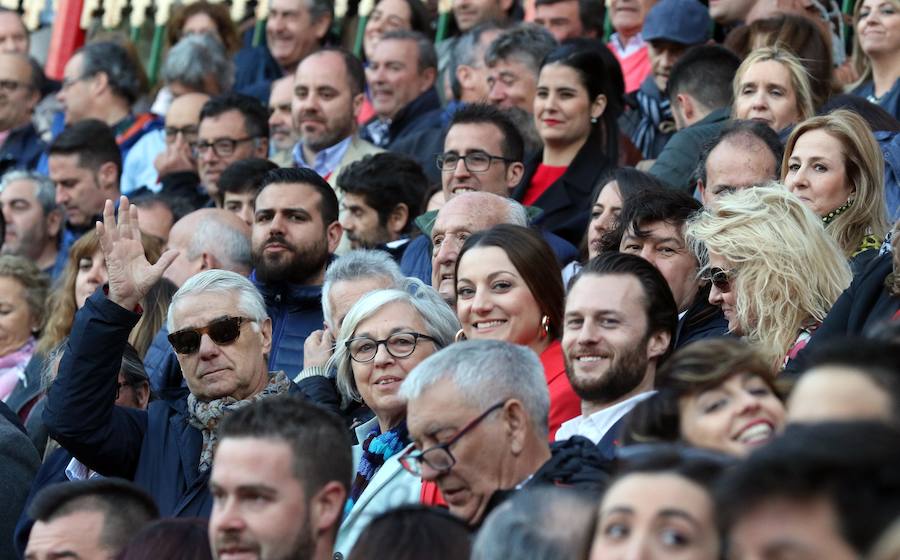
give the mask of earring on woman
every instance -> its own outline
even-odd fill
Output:
[[[598,118],[596,117],[591,117],[591,119],[590,119],[592,124],[596,124],[598,122]]]
[[[459,342],[467,340],[467,339],[464,333],[464,329],[460,328],[457,332],[454,337],[454,342]]]
[[[546,338],[549,334],[550,329],[549,320],[549,316],[543,315],[541,322],[541,327],[543,331],[542,338]]]

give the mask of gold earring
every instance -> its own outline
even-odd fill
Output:
[[[459,342],[467,340],[463,329],[462,328],[457,331],[457,332],[454,337],[454,342]]]
[[[541,321],[541,325],[543,332],[542,338],[546,338],[549,334],[550,329],[549,320],[549,316],[544,315]]]

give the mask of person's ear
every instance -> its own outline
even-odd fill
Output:
[[[707,195],[705,186],[702,179],[697,178],[696,187],[701,201],[704,206],[708,206],[707,201]]]
[[[515,399],[510,399],[504,406],[501,412],[504,425],[504,429],[510,445],[510,450],[513,455],[519,455],[524,451],[527,440],[528,428],[530,419],[524,407],[520,401]]]
[[[342,484],[334,479],[324,484],[309,502],[310,512],[310,520],[314,533],[313,537],[335,533],[341,522],[344,504],[347,497],[347,492]]]
[[[695,119],[696,115],[696,110],[692,97],[683,93],[675,95],[677,102],[681,109],[683,119],[686,123]]]
[[[343,229],[339,221],[335,221],[328,225],[325,233],[329,251],[329,253],[334,253],[340,242],[343,233]]]
[[[365,93],[360,93],[353,97],[352,102],[352,109],[353,121],[354,123],[358,122],[359,114],[363,106],[365,98]]]
[[[45,218],[45,228],[49,237],[56,238],[60,233],[64,217],[62,210],[52,210]]]
[[[262,159],[267,159],[269,150],[269,138],[261,137],[256,139],[256,146],[254,158],[255,157]]]
[[[119,183],[119,167],[113,162],[109,161],[100,165],[97,173],[100,190],[109,190],[118,189]]]
[[[410,219],[410,214],[408,206],[404,203],[398,203],[388,216],[387,223],[387,227],[388,231],[398,238],[399,238]]]
[[[436,68],[426,68],[421,75],[421,81],[420,94],[425,92],[434,87],[435,82],[437,74]]]
[[[669,347],[671,340],[671,333],[663,331],[658,331],[651,335],[648,341],[647,348],[647,360],[658,360],[665,354]]]
[[[140,410],[145,410],[149,402],[150,392],[149,382],[144,381],[132,388],[135,394],[136,403]]]
[[[262,347],[262,353],[267,356],[271,349],[272,337],[272,323],[270,318],[267,317],[259,323],[260,330],[259,333],[261,337]]]
[[[473,74],[473,69],[467,65],[461,64],[457,66],[455,74],[457,79],[462,89],[468,88],[470,82],[471,82]]]
[[[314,34],[320,43],[328,32],[332,24],[332,16],[329,14],[325,14],[312,24]]]
[[[106,72],[100,71],[93,75],[89,80],[89,90],[93,98],[96,97],[105,90],[109,88],[109,78]]]
[[[200,257],[200,271],[212,270],[220,268],[218,260],[215,256],[207,252],[203,252]]]
[[[524,164],[521,162],[512,162],[507,166],[506,175],[506,184],[510,190],[514,189],[520,182],[524,174]]]
[[[607,98],[604,94],[599,94],[594,100],[591,105],[591,115],[592,119],[599,119],[603,114],[607,105]]]

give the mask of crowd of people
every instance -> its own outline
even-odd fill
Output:
[[[158,83],[152,89],[135,44],[111,30],[90,33],[56,82],[29,54],[31,38],[19,13],[0,7],[0,448],[0,560],[105,559],[574,559],[899,559],[900,538],[900,0],[648,0],[454,0],[448,14],[431,1],[383,0],[336,9],[331,0],[269,0],[261,44],[253,43],[253,21],[234,22],[227,4],[201,0],[173,6]]]

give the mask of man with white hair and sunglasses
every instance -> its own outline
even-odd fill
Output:
[[[178,254],[167,250],[153,266],[145,259],[142,249],[135,208],[122,196],[116,221],[111,200],[106,202],[103,223],[96,226],[109,273],[108,286],[96,292],[78,312],[58,376],[48,393],[44,420],[54,438],[84,464],[102,475],[131,479],[153,496],[163,516],[208,517],[213,506],[208,486],[212,456],[217,440],[216,426],[228,411],[242,408],[260,399],[297,390],[283,372],[268,372],[266,356],[271,347],[272,327],[260,294],[247,278],[225,270],[209,270],[189,278],[173,297],[168,313],[169,340],[175,350],[188,390],[162,396],[145,411],[115,407],[116,381],[122,353],[130,332],[141,316],[141,301]]]

